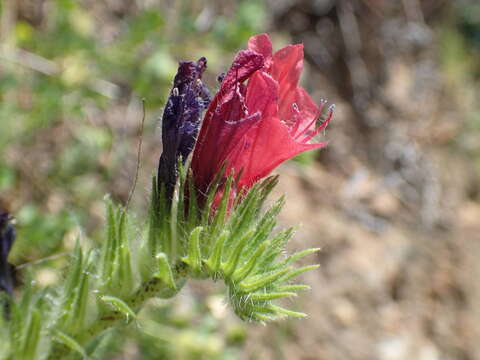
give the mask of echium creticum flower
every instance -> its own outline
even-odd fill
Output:
[[[332,117],[333,107],[329,108],[326,120],[318,126],[317,121],[323,109],[325,102],[317,106],[303,88],[298,85],[303,65],[303,45],[288,45],[272,55],[272,44],[267,34],[260,34],[249,39],[248,50],[239,51],[230,69],[223,79],[220,89],[208,107],[193,156],[192,167],[196,185],[201,193],[205,193],[221,169],[227,174],[239,177],[234,185],[237,190],[248,189],[259,180],[265,177],[278,165],[288,159],[305,151],[324,147],[326,143],[310,142],[326,126]]]
[[[15,239],[15,231],[13,226],[11,222],[9,213],[0,210],[0,292],[5,292],[11,295],[13,290],[13,269],[12,265],[8,263],[7,259],[12,246]]]
[[[194,147],[203,111],[210,102],[210,93],[203,84],[201,80],[202,75],[206,68],[207,64],[206,59],[202,57],[196,62],[180,62],[177,74],[176,74],[170,94],[165,107],[162,119],[162,137],[163,151],[159,163],[157,180],[159,189],[164,185],[165,197],[171,201],[178,173],[177,165],[180,158],[185,162]]]
[[[293,234],[293,229],[277,231],[276,220],[284,202],[282,197],[264,210],[265,200],[277,182],[277,176],[264,179],[280,163],[302,152],[323,147],[324,143],[315,141],[315,137],[328,123],[332,116],[331,107],[324,122],[318,122],[325,102],[317,106],[303,88],[298,85],[303,63],[303,45],[290,45],[274,53],[268,36],[264,34],[251,37],[248,48],[238,53],[230,69],[221,79],[220,89],[211,102],[209,94],[201,79],[206,67],[206,61],[203,57],[196,62],[181,62],[164,110],[162,128],[163,152],[159,161],[158,174],[153,177],[149,219],[144,224],[148,231],[139,232],[127,209],[107,200],[107,218],[105,242],[85,253],[78,240],[64,279],[56,288],[42,289],[27,284],[17,303],[9,302],[12,316],[0,320],[0,359],[52,359],[73,358],[72,352],[77,352],[84,358],[96,358],[95,348],[105,342],[96,338],[103,330],[133,321],[147,300],[152,297],[169,298],[175,296],[190,278],[220,280],[228,287],[229,302],[240,319],[263,322],[286,316],[302,317],[306,315],[276,305],[278,299],[296,296],[298,291],[308,289],[307,285],[290,282],[299,274],[317,268],[317,264],[297,267],[296,261],[319,250],[308,249],[286,256],[285,246]],[[13,293],[12,268],[6,260],[16,235],[8,214],[0,211],[0,292]],[[193,150],[190,170],[188,159]],[[200,119],[207,108],[202,125]],[[2,321],[11,322],[3,327]]]

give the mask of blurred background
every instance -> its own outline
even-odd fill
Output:
[[[158,120],[179,60],[193,60],[206,55],[209,68],[204,81],[215,92],[217,75],[227,69],[236,51],[245,47],[250,35],[268,31],[277,49],[289,43],[304,43],[306,59],[303,84],[317,102],[324,98],[337,105],[334,118],[324,137],[331,142],[327,149],[302,156],[277,169],[283,175],[274,195],[287,194],[287,204],[281,215],[281,226],[301,225],[289,249],[323,248],[316,258],[305,261],[321,263],[321,269],[306,274],[303,280],[313,287],[289,305],[309,314],[308,319],[283,321],[265,326],[241,323],[226,305],[222,284],[191,281],[173,301],[155,301],[141,314],[139,324],[106,334],[100,358],[125,359],[197,359],[480,360],[480,60],[480,2],[476,0],[290,0],[248,1],[67,0],[1,0],[0,17],[0,204],[16,215],[19,235],[10,260],[25,272],[31,272],[41,287],[61,281],[66,256],[79,232],[86,243],[102,242],[104,217],[103,196],[109,192],[118,202],[125,202],[135,175],[137,139],[142,117],[142,97],[146,105],[144,144],[138,184],[133,206],[140,221],[145,213],[149,180],[161,151]]]

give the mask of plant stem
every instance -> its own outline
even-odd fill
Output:
[[[173,296],[179,291],[186,281],[183,277],[176,279],[177,287],[175,290],[165,285],[163,281],[156,277],[154,277],[143,283],[141,287],[131,296],[125,300],[125,302],[137,315],[147,300],[154,297],[168,298]],[[126,320],[125,325],[130,324],[133,319],[126,317],[124,313],[116,309],[112,309],[106,306],[100,306],[99,308],[104,311],[98,314],[97,319],[85,330],[81,334],[77,334],[71,337],[82,346],[83,346],[93,339],[106,329],[119,325],[121,320]],[[56,343],[53,347],[49,359],[60,359],[70,354],[72,349],[61,343]],[[184,271],[184,266],[177,266],[176,268]],[[99,296],[96,301],[101,301]],[[176,273],[175,273],[179,275],[185,275]]]

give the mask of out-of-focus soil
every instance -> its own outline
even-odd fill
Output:
[[[290,248],[322,247],[316,259],[321,269],[306,274],[303,280],[313,288],[295,299],[295,305],[310,316],[305,320],[293,321],[274,327],[257,327],[250,333],[247,358],[268,359],[395,360],[480,359],[480,266],[477,260],[480,250],[480,204],[477,198],[478,179],[471,163],[452,144],[459,136],[464,122],[459,97],[449,89],[440,70],[438,56],[438,34],[435,21],[446,11],[442,1],[317,1],[279,2],[270,1],[276,27],[290,32],[294,40],[305,44],[308,72],[305,83],[316,99],[325,98],[336,103],[335,119],[325,135],[331,144],[320,155],[315,166],[297,169],[291,163],[283,168],[278,194],[287,193],[287,204],[281,216],[284,226],[302,224]]]

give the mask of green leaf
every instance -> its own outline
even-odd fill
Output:
[[[58,342],[79,353],[83,358],[83,359],[87,359],[88,358],[86,353],[82,346],[74,339],[66,334],[62,332],[59,330],[54,329],[52,332],[53,334],[53,338]]]
[[[72,294],[73,294],[74,290],[78,285],[82,273],[83,265],[83,253],[81,248],[79,239],[77,238],[74,250],[71,256],[70,270],[67,275],[65,283],[65,293],[67,297]]]
[[[40,310],[36,308],[32,308],[26,331],[24,331],[23,346],[23,359],[27,360],[31,359],[33,360],[37,358],[37,350],[41,335],[41,317]]]
[[[67,328],[69,333],[73,333],[77,334],[81,332],[86,324],[87,316],[87,308],[89,300],[90,288],[90,273],[92,269],[92,264],[89,259],[86,263],[87,263],[82,272],[78,286],[73,293],[74,293],[73,301],[70,312],[68,313],[68,317]],[[90,259],[92,255],[90,252]]]
[[[115,264],[115,258],[117,247],[116,240],[117,242],[117,220],[116,218],[113,204],[109,197],[104,198],[106,202],[107,218],[107,238],[102,250],[102,279],[105,283],[109,282],[112,278],[113,265]]]

